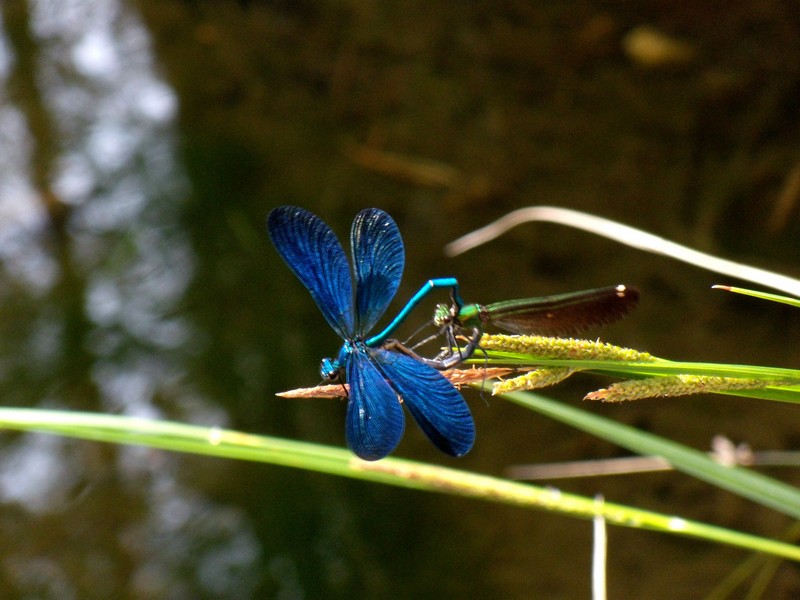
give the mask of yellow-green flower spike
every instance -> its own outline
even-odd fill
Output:
[[[580,339],[551,337],[531,335],[510,336],[498,334],[494,335],[486,334],[481,338],[480,347],[488,351],[498,351],[529,355],[546,358],[564,359],[611,360],[635,362],[652,362],[657,359],[648,353],[603,342]]]
[[[492,394],[496,395],[516,391],[537,389],[554,385],[562,381],[574,373],[576,369],[565,367],[555,367],[551,368],[539,368],[514,378],[498,382],[494,384]]]
[[[600,390],[587,394],[584,399],[589,400],[599,400],[603,402],[620,402],[655,397],[675,397],[696,394],[739,390],[762,389],[769,386],[786,384],[786,381],[712,376],[677,375],[671,376],[622,381]]]

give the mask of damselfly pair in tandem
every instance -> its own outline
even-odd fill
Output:
[[[397,292],[404,268],[405,252],[399,229],[391,217],[381,209],[366,209],[357,214],[351,227],[352,273],[344,249],[329,226],[313,213],[296,206],[281,206],[269,212],[267,229],[278,252],[312,296],[328,323],[345,342],[334,359],[322,359],[321,374],[328,381],[340,381],[343,375],[349,385],[345,432],[348,447],[363,460],[377,460],[392,453],[402,438],[405,420],[401,404],[405,404],[415,421],[435,446],[451,456],[462,456],[472,448],[475,440],[475,424],[464,398],[438,370],[453,367],[474,351],[484,328],[491,324],[513,333],[536,333],[544,335],[574,335],[592,326],[606,324],[623,317],[634,308],[639,298],[636,289],[616,286],[554,296],[501,302],[487,305],[468,304],[461,300],[457,278],[430,279],[382,331],[369,335]],[[471,332],[466,347],[430,358],[421,357],[390,337],[421,301],[436,288],[450,288],[451,305],[438,305],[433,320],[440,327],[449,348],[457,347],[457,335]]]

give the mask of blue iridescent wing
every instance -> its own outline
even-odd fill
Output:
[[[443,377],[439,371],[409,356],[379,348],[372,350],[373,356],[389,383],[403,399],[405,404],[420,427],[433,444],[442,451],[456,457],[464,455],[472,448],[475,438],[474,422],[465,400],[449,381]]]
[[[384,312],[398,289],[404,266],[404,248],[400,232],[392,218],[382,210],[373,208],[361,211],[354,219],[351,230],[351,242],[356,283],[356,331],[364,336],[373,328]]]
[[[348,380],[350,388],[346,419],[346,439],[348,447],[358,456],[365,460],[378,460],[390,454],[401,440],[404,429],[404,415],[397,395],[387,382],[383,374],[377,369],[370,356],[362,349],[356,349],[348,355],[346,363]]]
[[[312,296],[329,324],[343,338],[350,338],[354,332],[352,310],[352,280],[345,252],[330,227],[310,211],[294,206],[281,206],[272,210],[268,217],[268,229],[271,240],[281,256]]]

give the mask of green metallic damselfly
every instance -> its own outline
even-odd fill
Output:
[[[430,362],[434,366],[449,367],[470,357],[478,345],[479,337],[475,333],[492,326],[510,333],[565,337],[574,336],[590,328],[609,324],[621,319],[633,310],[638,303],[639,293],[637,289],[623,285],[618,285],[555,295],[503,301],[484,305],[478,304],[461,304],[455,297],[450,305],[440,304],[435,309],[433,321],[446,337],[449,348]],[[473,334],[465,347],[454,351],[458,347],[457,338],[465,329],[472,329]]]

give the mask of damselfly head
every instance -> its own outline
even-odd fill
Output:
[[[451,324],[455,318],[457,309],[455,305],[451,306],[446,304],[437,304],[434,311],[433,322],[435,326],[440,327],[446,326]]]
[[[323,358],[320,364],[320,374],[325,381],[334,382],[339,381],[340,379],[342,369],[338,362],[330,358]]]

